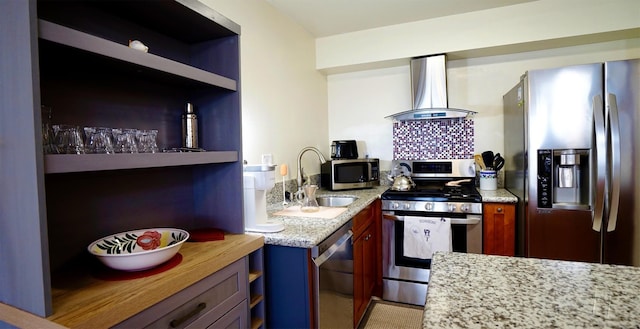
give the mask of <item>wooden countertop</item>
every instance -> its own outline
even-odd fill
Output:
[[[117,281],[107,281],[99,279],[85,266],[81,268],[66,269],[64,273],[55,273],[52,282],[53,314],[46,319],[71,328],[105,328],[110,327],[134,315],[212,274],[263,246],[264,240],[263,236],[248,234],[227,234],[224,240],[207,242],[186,242],[179,251],[183,260],[176,266],[163,272],[147,277],[136,279]]]

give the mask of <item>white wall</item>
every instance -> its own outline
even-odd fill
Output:
[[[479,113],[474,116],[475,124],[475,149],[477,154],[487,150],[503,153],[503,121],[502,96],[518,82],[521,75],[527,70],[622,59],[640,58],[640,39],[635,39],[507,55],[448,61],[447,77],[449,89],[449,106],[473,110]],[[395,67],[329,75],[328,79],[329,101],[329,139],[358,138],[360,148],[364,147],[370,156],[382,158],[381,168],[388,170],[392,154],[392,122],[384,117],[410,108],[410,90],[409,65]]]
[[[362,158],[367,155],[373,158],[380,158],[382,168],[389,168],[392,157],[392,121],[383,117],[398,112],[411,108],[409,71],[408,66],[364,71],[352,73],[329,75],[328,80],[329,107],[328,111],[329,121],[329,140],[356,139],[358,143],[359,154]]]
[[[241,44],[243,127],[244,158],[251,163],[259,163],[261,154],[272,153],[276,164],[289,164],[289,178],[294,178],[297,154],[304,146],[316,146],[328,157],[330,140],[339,139],[358,139],[360,154],[380,158],[382,169],[387,169],[392,155],[391,122],[383,117],[410,108],[409,57],[451,51],[458,55],[468,51],[509,47],[506,55],[458,59],[450,58],[448,66],[449,106],[470,109],[480,112],[476,117],[476,152],[487,150],[502,152],[502,97],[526,70],[546,67],[639,57],[640,19],[640,0],[542,0],[490,10],[317,39],[262,0],[200,0],[242,26]],[[566,37],[575,37],[569,41],[587,45],[538,51],[520,52],[541,42],[558,46],[568,43]],[[318,173],[317,161],[313,155],[306,155],[303,164],[309,174]],[[327,72],[338,71],[350,65],[350,73],[322,75],[317,69]],[[375,62],[386,62],[385,69],[362,69]],[[596,43],[603,40],[619,39],[624,36],[621,41]],[[517,26],[518,30],[509,30],[508,26]],[[409,34],[417,26],[422,29]]]
[[[327,105],[328,99],[326,77],[315,69],[315,40],[309,33],[289,19],[278,12],[264,0],[203,0],[201,1],[241,26],[241,90],[243,125],[243,158],[252,164],[260,163],[262,154],[272,153],[274,164],[288,163],[289,171],[289,179],[295,178],[295,165],[298,152],[306,146],[314,146],[319,148],[329,157]],[[319,163],[316,157],[309,154],[304,157],[305,171],[310,174],[319,173]]]

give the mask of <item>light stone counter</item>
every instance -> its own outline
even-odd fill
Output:
[[[286,227],[283,231],[274,233],[261,233],[265,239],[264,243],[266,244],[306,248],[312,248],[325,239],[347,222],[360,211],[380,197],[381,194],[389,188],[389,186],[380,186],[375,188],[367,189],[340,191],[330,191],[322,189],[318,190],[316,196],[327,195],[338,195],[355,196],[359,198],[347,207],[349,208],[340,215],[331,219],[313,218],[286,216],[275,216],[274,214],[284,208],[282,202],[269,204],[267,210],[270,220],[282,221]],[[294,206],[295,203],[290,202],[286,207]]]
[[[523,258],[456,253],[437,253],[434,258],[423,318],[423,328],[640,328],[640,268],[633,267]]]
[[[325,239],[343,225],[350,219],[367,206],[380,197],[381,194],[390,187],[385,185],[369,189],[364,189],[341,191],[330,191],[321,189],[317,192],[317,196],[326,195],[338,195],[355,196],[359,198],[348,207],[347,211],[332,219],[313,218],[286,216],[277,216],[273,214],[285,208],[296,204],[291,201],[288,205],[283,206],[279,198],[274,198],[268,206],[267,210],[270,220],[282,221],[285,225],[285,230],[274,233],[259,233],[265,237],[265,244],[307,248],[311,248]],[[504,189],[499,189],[495,191],[478,190],[481,194],[484,202],[517,203],[517,198]]]
[[[481,194],[483,203],[517,203],[518,200],[516,196],[515,196],[505,189],[501,188],[496,189],[498,190],[484,190],[478,189],[478,192]]]

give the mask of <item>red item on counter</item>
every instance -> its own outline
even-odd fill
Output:
[[[202,242],[211,241],[224,240],[224,231],[219,229],[211,228],[205,229],[198,229],[189,231],[190,236],[188,241],[193,242]]]
[[[138,279],[158,274],[173,268],[180,264],[183,258],[181,254],[177,253],[176,255],[166,262],[150,269],[139,271],[122,271],[109,268],[101,264],[97,264],[92,269],[92,275],[97,278],[106,281],[118,281]]]

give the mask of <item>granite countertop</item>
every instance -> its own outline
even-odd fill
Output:
[[[348,209],[343,213],[335,218],[329,219],[306,217],[280,216],[273,214],[286,208],[295,205],[292,201],[284,207],[281,202],[274,203],[270,203],[267,208],[268,215],[270,220],[282,221],[286,227],[282,232],[268,233],[258,233],[264,236],[266,244],[296,247],[307,248],[312,248],[329,236],[348,221],[359,212],[375,200],[379,198],[381,194],[389,188],[390,186],[382,185],[374,188],[340,191],[331,191],[324,189],[319,189],[316,196],[329,195],[341,195],[358,197],[358,199],[348,206]],[[499,189],[495,191],[478,190],[481,194],[484,202],[517,203],[517,198],[504,189]]]
[[[478,189],[478,192],[481,194],[483,203],[489,202],[492,203],[517,203],[518,201],[517,197],[512,194],[504,188],[499,188],[496,190],[484,190]]]
[[[355,196],[359,198],[348,206],[346,211],[334,218],[329,219],[306,217],[278,216],[273,214],[295,204],[291,202],[284,207],[281,202],[269,204],[267,208],[267,212],[270,220],[282,221],[286,227],[282,232],[268,233],[258,233],[264,236],[264,243],[266,244],[307,248],[312,248],[325,239],[347,222],[359,212],[380,197],[381,194],[389,188],[389,186],[380,186],[367,189],[340,191],[331,191],[323,189],[318,190],[316,196],[329,195]]]
[[[434,257],[423,319],[423,328],[638,328],[640,324],[640,268],[634,267],[524,258],[457,253],[437,253]]]

